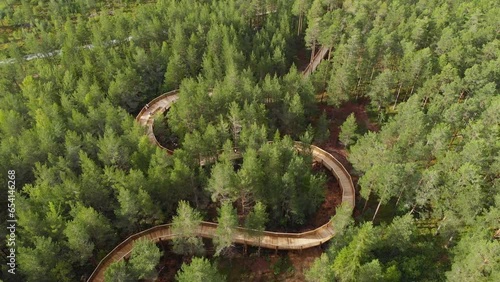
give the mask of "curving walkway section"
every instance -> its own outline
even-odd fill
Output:
[[[173,151],[168,149],[160,144],[156,138],[154,134],[153,125],[154,127],[154,118],[156,114],[165,112],[174,103],[178,100],[179,96],[178,95],[179,91],[178,89],[163,94],[157,97],[144,106],[136,117],[136,121],[141,125],[147,127],[147,135],[150,141],[155,144],[162,149],[167,151],[170,155]]]
[[[279,250],[300,250],[320,245],[331,239],[335,234],[335,230],[330,221],[325,224],[313,230],[301,233],[283,233],[264,231],[263,235],[259,237],[253,237],[249,235],[249,230],[241,227],[237,228],[233,241],[237,243]],[[129,256],[135,241],[139,239],[147,239],[157,242],[161,240],[169,240],[177,235],[172,233],[170,224],[160,225],[132,235],[116,247],[105,257],[101,261],[89,279],[89,281],[104,281],[104,271],[110,264]],[[311,149],[314,160],[323,164],[337,179],[342,190],[342,202],[348,202],[354,209],[355,199],[355,192],[353,183],[350,175],[342,164],[334,157],[329,153],[316,146],[311,145]],[[175,90],[161,96],[149,103],[149,108],[143,110],[137,117],[137,121],[148,127],[148,135],[150,139],[157,142],[152,133],[152,125],[153,115],[160,111],[164,111],[178,99],[178,94]],[[207,238],[213,238],[217,227],[217,223],[207,222],[202,222],[197,231],[199,236]]]
[[[335,234],[335,230],[330,221],[314,230],[300,233],[284,233],[264,231],[262,235],[258,237],[249,235],[249,230],[244,228],[238,227],[233,238],[233,242],[247,245],[258,246],[270,249],[281,250],[300,250],[317,246],[326,242],[332,238]],[[177,234],[172,233],[171,224],[165,224],[156,226],[133,235],[128,238],[116,247],[105,257],[101,261],[88,280],[98,282],[104,281],[104,273],[106,269],[110,264],[121,260],[129,256],[132,250],[135,241],[141,239],[147,239],[155,242],[173,239]],[[337,178],[342,190],[342,202],[349,203],[352,208],[354,208],[355,194],[354,186],[350,175],[341,163],[329,153],[316,146],[312,145],[311,148],[313,157],[316,161],[320,162]],[[212,222],[204,222],[201,223],[196,232],[199,236],[206,238],[213,238],[216,233],[217,224]]]
[[[300,233],[284,233],[264,231],[261,236],[251,236],[248,228],[237,227],[233,238],[234,243],[249,245],[278,250],[300,250],[320,245],[331,239],[335,234],[335,229],[331,221],[313,230]],[[104,273],[108,266],[129,256],[132,250],[135,240],[146,239],[156,242],[164,240],[170,240],[178,235],[171,232],[171,224],[156,226],[132,235],[117,246],[102,259],[87,281],[104,282]],[[354,210],[355,200],[355,189],[350,175],[343,165],[332,155],[319,147],[311,145],[310,149],[314,160],[325,166],[337,179],[342,190],[342,203],[348,203]],[[179,98],[178,89],[166,93],[154,99],[143,108],[136,117],[136,121],[140,124],[147,127],[147,134],[152,143],[171,153],[173,152],[160,145],[153,132],[154,114],[166,112]],[[216,233],[217,223],[202,221],[196,233],[200,236],[206,238],[213,238]],[[303,73],[306,78],[319,64],[329,49],[321,48]],[[302,146],[298,141],[295,146],[299,151]]]
[[[166,151],[172,155],[173,151],[161,145],[156,138],[153,128],[154,124],[154,116],[159,113],[163,113],[170,108],[170,106],[178,100],[179,96],[178,97],[179,90],[177,89],[172,91],[167,92],[157,97],[144,106],[138,114],[135,120],[141,125],[147,127],[147,134],[150,141],[155,144],[162,149]],[[328,53],[329,49],[325,47],[321,47],[316,54],[311,63],[309,63],[305,70],[301,73],[305,77],[310,75],[317,67]],[[322,96],[316,98],[322,101]]]

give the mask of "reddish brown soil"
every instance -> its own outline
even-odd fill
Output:
[[[349,172],[353,172],[353,166],[347,161],[348,153],[344,145],[339,142],[338,138],[340,127],[350,114],[354,113],[358,124],[368,130],[377,132],[380,128],[379,125],[371,121],[370,120],[367,113],[366,107],[370,101],[366,99],[360,99],[356,102],[349,101],[337,108],[330,106],[325,103],[320,103],[319,106],[320,110],[326,112],[327,118],[330,122],[329,131],[330,129],[330,137],[327,142],[321,144],[321,147],[330,153],[340,161]],[[351,176],[355,187],[357,188],[358,176],[352,173]],[[357,217],[361,211],[357,207],[354,212],[354,217]],[[356,190],[356,198],[359,199],[359,194]]]
[[[227,281],[258,281],[262,282],[275,281],[305,281],[304,273],[309,268],[316,258],[320,256],[323,251],[322,247],[316,247],[300,251],[280,251],[276,254],[275,251],[262,249],[259,257],[257,254],[257,249],[249,246],[248,253],[244,254],[242,246],[237,246],[231,250],[231,258],[214,259],[216,264],[220,272],[227,276]],[[176,255],[172,253],[168,242],[163,242],[163,247],[165,251],[158,268],[159,272],[157,281],[163,282],[170,281],[175,281],[175,275],[180,268],[183,262],[189,263],[189,259],[184,260],[182,256]],[[277,264],[280,258],[288,260],[287,267],[278,272],[275,272]],[[208,249],[211,249],[208,242],[205,242]],[[213,249],[212,252],[207,252],[210,258],[213,253]],[[210,261],[214,262],[213,257]]]
[[[318,247],[300,251],[281,251],[277,254],[271,251],[262,251],[259,257],[255,251],[247,255],[241,255],[232,259],[231,261],[227,260],[220,261],[219,266],[220,271],[226,275],[228,281],[254,281],[258,282],[279,281],[305,281],[304,273],[311,265],[315,259],[321,255],[322,249]],[[280,259],[288,261],[284,267],[277,271],[276,267]]]
[[[370,121],[366,111],[366,105],[370,102],[365,99],[360,99],[359,101],[355,102],[350,101],[345,103],[338,108],[328,105],[325,103],[320,103],[319,106],[320,111],[326,111],[327,118],[330,122],[330,126],[329,129],[331,134],[329,139],[322,147],[331,152],[335,152],[343,156],[344,159],[347,159],[347,152],[344,146],[338,142],[338,138],[340,127],[350,114],[353,112],[359,125],[364,127],[370,131],[378,131],[380,126]]]
[[[311,218],[308,221],[305,225],[300,228],[299,232],[302,232],[314,229],[328,222],[335,213],[336,206],[340,205],[342,198],[342,191],[335,177],[322,166],[321,164],[315,163],[313,167],[314,171],[323,171],[327,178],[327,185],[325,193],[325,201],[321,205],[315,215]]]
[[[158,268],[159,272],[157,281],[162,282],[170,281],[174,281],[175,274],[180,268],[183,262],[183,257],[179,255],[174,254],[171,249],[170,241],[164,241],[159,243],[160,247],[163,251],[163,255],[160,261]]]
[[[293,276],[289,277],[281,281],[297,282],[301,281],[305,281],[305,272],[309,269],[316,258],[320,257],[323,251],[320,247],[316,247],[300,251],[302,252],[296,251],[292,251],[288,252],[289,258],[295,270]]]

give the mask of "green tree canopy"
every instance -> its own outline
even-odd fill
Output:
[[[190,264],[184,263],[181,268],[176,275],[176,280],[179,282],[203,282],[207,281],[212,282],[222,281],[226,281],[225,276],[219,274],[216,267],[210,263],[210,261],[205,258],[200,258],[196,257],[192,259]]]

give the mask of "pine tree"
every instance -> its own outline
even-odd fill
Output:
[[[299,17],[298,24],[297,35],[299,35],[303,28],[304,24],[303,22],[304,20],[305,15],[309,8],[311,4],[311,0],[295,0],[293,6],[292,10],[293,14]]]
[[[159,249],[154,242],[150,241],[146,239],[135,241],[132,249],[131,256],[128,262],[130,266],[131,271],[138,280],[143,279],[149,280],[150,279],[154,279],[157,275],[156,267],[159,263],[161,255],[161,253]]]
[[[215,236],[213,240],[216,248],[215,257],[221,255],[225,250],[233,245],[234,230],[237,226],[237,217],[236,212],[229,201],[224,201],[218,211],[219,214],[218,219],[218,224]]]
[[[329,122],[326,115],[325,111],[323,111],[318,120],[317,123],[314,136],[315,141],[321,143],[326,141],[330,138]]]
[[[265,229],[266,225],[269,220],[268,214],[267,214],[265,205],[261,202],[257,202],[254,206],[252,211],[247,215],[245,222],[245,226],[249,231],[250,236],[258,238],[259,242],[258,249],[258,253],[260,256],[260,243],[261,237]]]
[[[109,265],[106,269],[104,273],[104,278],[106,282],[130,282],[135,281],[127,264],[125,260],[120,260]]]
[[[340,130],[339,137],[339,141],[347,147],[355,143],[356,138],[357,140],[358,134],[357,132],[358,128],[357,123],[354,114],[355,113],[351,113],[347,118],[345,122],[341,125]]]
[[[68,239],[68,246],[75,254],[79,259],[80,264],[83,264],[95,255],[96,251],[104,248],[114,243],[115,235],[109,220],[97,212],[92,208],[77,204],[71,211],[73,218],[72,220],[68,222],[64,232]]]
[[[337,237],[338,236],[342,236],[342,235],[353,223],[352,213],[353,213],[351,204],[347,202],[343,202],[341,205],[336,208],[335,215],[332,217],[331,222],[332,226],[336,232]]]
[[[218,272],[216,267],[210,263],[209,259],[196,257],[192,259],[190,264],[183,263],[180,270],[176,273],[176,280],[180,282],[204,282],[209,281],[214,282],[218,281],[222,282],[226,281],[226,277]]]
[[[190,207],[188,203],[184,201],[180,201],[177,210],[177,215],[172,218],[172,233],[177,235],[172,239],[173,246],[173,250],[175,253],[189,256],[202,254],[205,252],[201,238],[197,235],[197,231],[201,223],[202,218],[199,212]]]
[[[221,202],[229,200],[230,201],[234,200],[237,195],[237,183],[236,174],[233,167],[232,161],[226,159],[221,162],[217,162],[213,168],[211,174],[211,176],[208,182],[207,189],[211,194],[212,202],[221,201]],[[232,149],[229,150],[232,152]]]
[[[324,282],[335,281],[335,276],[332,268],[327,253],[322,253],[320,258],[315,260],[310,268],[306,271],[305,275],[306,281],[313,282]]]
[[[22,264],[23,273],[29,281],[60,281],[65,282],[74,281],[74,270],[69,260],[72,256],[68,256],[61,244],[53,241],[50,237],[37,237],[32,238],[34,247],[20,246],[18,252],[18,260],[20,265]]]

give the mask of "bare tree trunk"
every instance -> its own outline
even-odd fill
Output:
[[[370,193],[369,193],[364,205],[362,212],[365,212],[366,209],[368,204],[371,193],[371,191],[370,189]]]
[[[397,207],[400,200],[402,196],[404,190],[401,190],[401,191],[396,202],[395,206]]]
[[[414,214],[413,213],[417,205],[416,203],[415,203],[412,208],[410,212],[410,214]]]
[[[372,67],[372,71],[370,77],[370,85],[371,83],[372,82],[375,69],[375,67]]]
[[[311,58],[310,62],[311,64],[314,60],[316,45],[315,41],[312,46],[311,54]]]
[[[297,35],[300,35],[300,33],[302,29],[303,13],[300,13],[299,18],[298,26]]]
[[[247,192],[248,191],[245,191],[240,194],[242,211],[242,215],[247,215],[247,210],[248,212],[251,206],[254,201],[252,197],[252,194]]]
[[[424,100],[423,108],[425,108],[426,105],[428,100],[428,96],[426,96]]]
[[[409,94],[410,98],[412,94],[413,93],[415,84],[413,84],[410,91],[410,96]]]
[[[436,231],[435,235],[436,237],[439,233],[440,228],[441,230],[442,225],[439,225]],[[441,222],[445,220],[446,218],[446,216],[444,216],[442,220],[441,221]]]
[[[450,141],[449,145],[448,146],[449,149],[457,136],[459,131],[458,128],[454,133],[451,140]]]
[[[244,195],[242,195],[241,200],[241,204],[242,214],[245,215],[245,213],[246,199]]]
[[[453,238],[453,236],[451,236],[447,242],[444,247],[446,249],[448,249],[449,244],[452,242]]]
[[[258,257],[260,257],[261,245],[261,238],[262,234],[259,234],[258,243],[258,248],[257,253]]]
[[[374,215],[372,219],[372,221],[374,221],[376,217],[376,215],[377,215],[382,202],[382,198],[380,199],[378,204]]]
[[[356,100],[357,100],[359,95],[357,94],[359,93],[358,88],[361,82],[361,77],[359,77],[358,82],[355,88],[356,92],[355,90],[356,94]]]
[[[400,93],[402,85],[402,81],[401,80],[399,87],[396,98],[394,105],[394,110],[396,107],[397,103]]]
[[[372,221],[374,221],[381,205],[382,201],[386,191],[387,191],[387,188],[386,188],[381,196],[377,207],[374,215]]]
[[[457,101],[458,102],[459,102],[463,99],[464,91],[461,91],[460,95]]]

